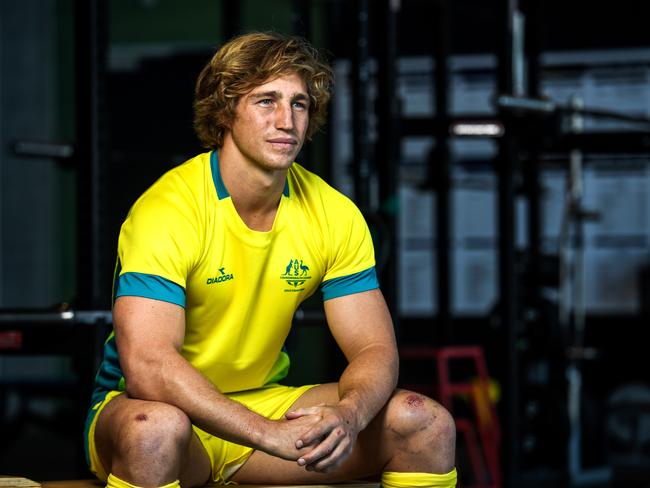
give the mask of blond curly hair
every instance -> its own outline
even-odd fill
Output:
[[[195,131],[203,147],[210,149],[220,148],[223,144],[225,132],[229,129],[235,116],[235,109],[240,98],[250,92],[256,87],[280,76],[295,73],[302,77],[306,84],[310,99],[309,110],[309,124],[306,135],[308,139],[325,123],[333,76],[331,69],[319,51],[301,38],[266,32],[245,34],[234,38],[222,46],[203,69],[198,78],[195,91],[194,108],[194,125]]]

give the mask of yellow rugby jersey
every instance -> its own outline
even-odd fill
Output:
[[[324,300],[377,288],[373,244],[368,228],[360,212],[352,202],[317,176],[294,163],[290,169],[272,229],[267,232],[254,231],[247,227],[237,213],[219,172],[217,152],[213,151],[198,156],[166,173],[136,201],[122,227],[119,239],[114,296],[139,296],[166,301],[185,307],[186,321],[185,338],[181,354],[223,392],[248,390],[281,380],[288,373],[289,359],[283,348],[295,312],[301,302],[320,288]],[[109,389],[125,389],[114,337],[106,342],[104,359],[97,377],[97,395]]]

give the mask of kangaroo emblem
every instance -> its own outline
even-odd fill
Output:
[[[309,273],[310,267],[304,263],[302,259],[292,258],[286,266],[284,272],[280,277],[288,288],[283,289],[286,292],[299,292],[304,290],[303,285],[312,278]]]

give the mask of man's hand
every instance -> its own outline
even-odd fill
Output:
[[[340,404],[336,406],[323,405],[307,408],[303,408],[286,413],[286,418],[292,422],[305,418],[311,418],[315,424],[302,432],[295,442],[295,448],[308,451],[301,455],[297,461],[300,466],[304,466],[309,471],[328,473],[339,467],[352,451],[359,432],[358,423],[353,411]]]
[[[261,449],[271,455],[287,460],[296,461],[311,450],[315,445],[304,444],[299,447],[296,441],[304,432],[309,430],[315,426],[319,421],[319,417],[310,415],[304,415],[291,420],[283,418],[278,420],[269,420],[270,426],[267,430]]]

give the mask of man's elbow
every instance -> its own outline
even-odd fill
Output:
[[[399,357],[396,351],[393,357],[392,357],[390,362],[391,366],[390,371],[391,369],[393,385],[393,389],[397,388],[398,381],[399,375]]]
[[[127,375],[129,376],[125,376],[125,390],[129,397],[134,399],[145,400],[155,400],[151,396],[150,390],[152,389],[147,385],[146,381],[143,381],[135,378],[131,375]]]
[[[392,344],[384,344],[380,345],[379,353],[384,361],[393,368],[397,368],[399,363],[399,354],[396,346],[393,342]]]
[[[130,398],[153,401],[162,401],[163,385],[161,385],[160,377],[161,369],[160,365],[153,362],[140,361],[127,365],[124,369],[125,389]]]
[[[382,363],[386,365],[386,368],[388,372],[393,384],[393,388],[396,388],[397,386],[399,374],[399,356],[397,348],[391,346],[384,349],[381,354],[382,359]]]

